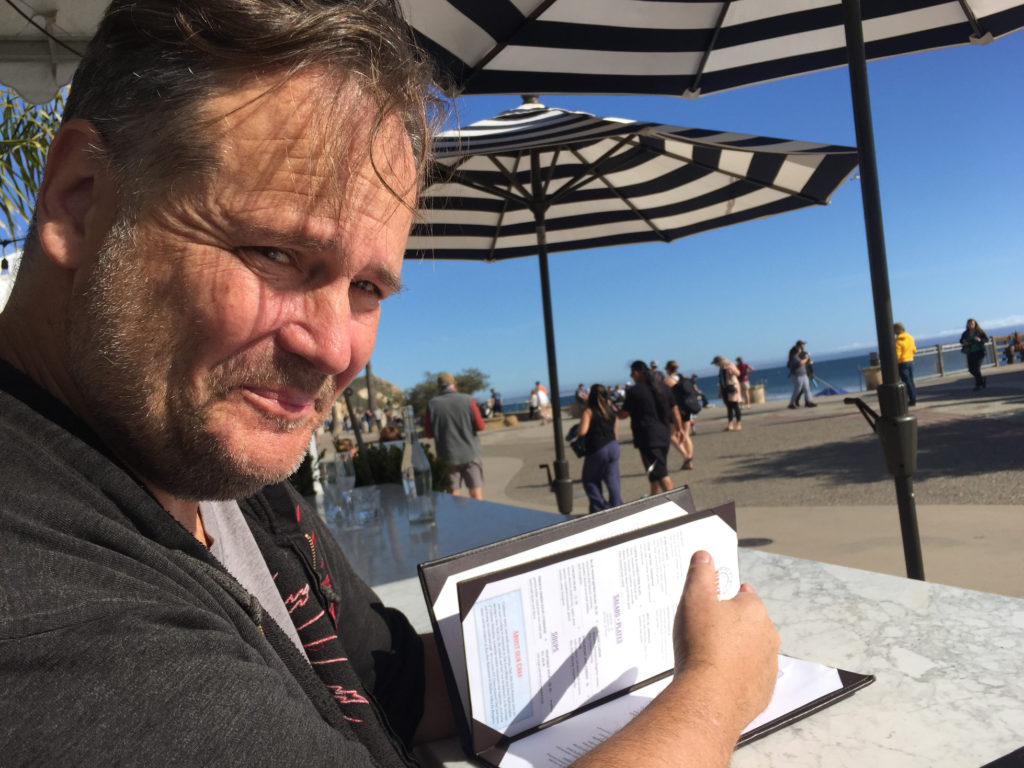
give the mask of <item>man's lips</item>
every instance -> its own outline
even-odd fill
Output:
[[[241,388],[248,400],[263,410],[276,416],[291,418],[302,417],[315,407],[316,396],[295,390],[245,386]]]

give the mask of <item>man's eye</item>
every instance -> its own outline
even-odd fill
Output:
[[[285,265],[292,262],[292,258],[289,253],[276,247],[264,246],[252,246],[241,249],[257,256],[263,259],[279,264]]]
[[[351,283],[352,287],[364,293],[377,299],[383,299],[383,293],[379,287],[371,281],[365,280],[356,280]]]

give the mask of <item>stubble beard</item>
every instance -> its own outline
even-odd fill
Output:
[[[189,367],[195,357],[196,339],[175,324],[183,318],[165,310],[166,286],[152,285],[146,270],[146,259],[136,256],[132,230],[122,225],[113,228],[99,255],[96,267],[81,298],[85,311],[76,315],[85,319],[69,328],[66,354],[70,370],[87,409],[85,417],[116,456],[147,484],[183,500],[237,499],[249,496],[268,484],[284,479],[299,466],[305,451],[281,459],[270,467],[246,450],[235,451],[209,428],[213,408],[240,386],[287,387],[317,394],[310,418],[294,422],[262,413],[259,417],[267,429],[282,433],[304,430],[307,438],[328,411],[336,396],[335,381],[314,370],[302,360],[268,346],[247,350],[209,371],[199,385],[193,381]]]

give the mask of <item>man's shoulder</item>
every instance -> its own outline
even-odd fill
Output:
[[[431,403],[452,403],[459,402],[468,404],[473,399],[468,395],[454,390],[450,390],[436,396],[429,401]]]

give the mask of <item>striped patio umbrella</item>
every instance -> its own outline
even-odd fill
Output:
[[[907,576],[924,579],[912,475],[916,472],[917,421],[908,411],[905,389],[898,378],[888,273],[866,69],[867,60],[950,46],[986,43],[1024,27],[1024,4],[1018,0],[482,0],[401,0],[425,48],[432,52],[444,73],[444,84],[449,94],[498,93],[624,93],[674,95],[688,98],[847,64],[858,147],[869,267],[883,384],[878,389],[880,417],[859,400],[858,405],[878,436],[889,471],[894,478]]]
[[[477,0],[401,0],[423,46],[435,56],[446,76],[450,95],[513,93],[612,93],[684,96],[689,98],[847,64],[843,0]],[[862,0],[863,30],[868,60],[964,44],[983,44],[1024,26],[1024,6],[1017,0]]]
[[[493,261],[537,254],[539,259],[551,392],[554,399],[555,488],[561,512],[571,511],[571,484],[563,446],[547,258],[549,252],[654,241],[666,242],[699,232],[814,205],[824,205],[858,163],[854,148],[597,117],[586,113],[547,108],[529,98],[522,106],[459,130],[442,133],[435,146],[432,169],[420,201],[422,220],[414,228],[407,247],[407,257]]]

